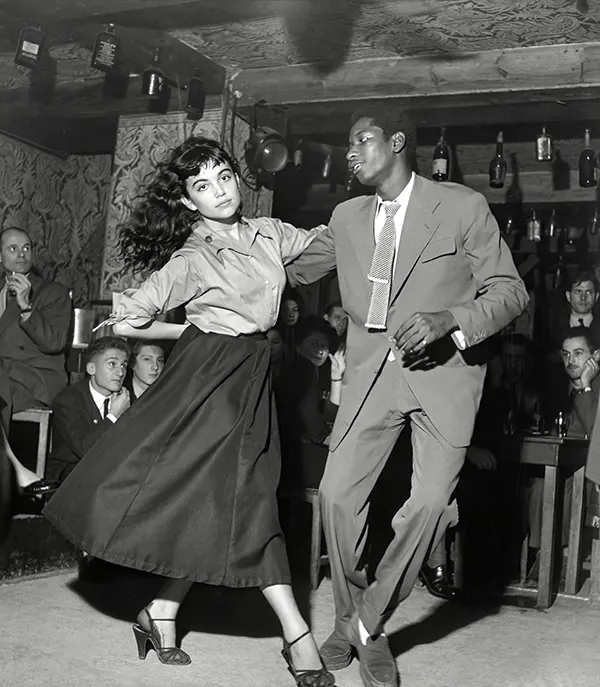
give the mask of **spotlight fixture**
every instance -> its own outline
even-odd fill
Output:
[[[40,28],[31,26],[24,26],[20,33],[17,49],[14,58],[14,62],[18,65],[31,69],[35,69],[38,65],[42,57],[46,37]]]
[[[144,69],[142,77],[142,94],[154,99],[160,99],[166,89],[167,83],[167,79],[160,66],[161,47],[157,46],[154,52],[151,65]]]
[[[246,145],[246,160],[248,165],[255,173],[266,172],[272,174],[279,172],[287,165],[289,157],[289,151],[286,138],[275,130],[268,127],[257,127],[252,133]]]
[[[109,24],[105,31],[101,31],[97,35],[91,62],[92,68],[108,73],[116,72],[118,55],[120,44],[119,38],[115,35],[115,24]]]

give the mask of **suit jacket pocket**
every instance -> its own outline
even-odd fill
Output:
[[[424,250],[421,256],[420,262],[425,263],[446,255],[452,255],[456,253],[456,245],[454,237],[447,237],[430,242]]]

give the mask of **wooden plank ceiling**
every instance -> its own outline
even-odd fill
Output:
[[[265,96],[269,102],[291,103],[292,128],[300,133],[327,133],[340,125],[357,98],[410,96],[423,125],[437,125],[452,113],[461,122],[468,111],[489,119],[511,116],[514,122],[550,102],[551,117],[587,119],[599,118],[600,75],[600,0],[135,0],[5,0],[0,7],[0,127],[8,131],[31,126],[27,123],[44,121],[46,139],[53,140],[68,122],[76,148],[101,148],[110,144],[102,134],[113,130],[117,114],[148,111],[148,100],[140,95],[140,75],[157,44],[162,44],[167,74],[184,84],[197,71],[204,77],[209,95],[217,96],[228,79],[243,92],[242,106]],[[115,23],[125,54],[128,75],[124,97],[111,97],[104,86],[104,75],[89,66],[95,35],[108,22]],[[12,63],[21,25],[40,25],[48,37],[49,55],[43,68],[33,73]],[[168,108],[180,110],[186,94],[174,88]],[[85,135],[94,120],[98,142]],[[530,89],[526,78],[532,69],[538,81]],[[539,53],[539,46],[571,45],[571,49],[549,48]],[[519,81],[516,92],[511,79]],[[323,101],[318,107],[307,103]]]

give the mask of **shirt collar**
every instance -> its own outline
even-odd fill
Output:
[[[386,204],[395,203],[399,204],[401,206],[405,206],[407,205],[414,186],[415,180],[415,173],[413,172],[409,181],[402,191],[399,194],[396,198],[390,201],[384,201],[377,193],[377,203],[376,214],[378,213],[382,205]]]
[[[89,383],[89,389],[95,404],[99,410],[102,415],[103,410],[104,402],[109,397],[102,394],[94,388],[90,378]]]
[[[584,315],[578,314],[571,311],[570,314],[570,323],[574,323],[579,326],[579,319],[583,320],[585,326],[589,326],[594,318],[593,313],[588,313]]]
[[[245,217],[241,217],[239,221],[240,227],[243,234],[243,240],[238,241],[231,238],[230,234],[226,228],[209,228],[207,224],[203,220],[199,220],[193,227],[193,234],[207,245],[212,251],[217,252],[225,247],[247,255],[246,248],[251,248],[257,234],[261,232],[259,223],[250,223]]]

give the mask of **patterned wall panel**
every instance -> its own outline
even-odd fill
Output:
[[[111,156],[71,156],[65,160],[0,136],[0,227],[16,226],[29,231],[35,245],[35,264],[45,278],[57,281],[74,290],[75,305],[83,306],[99,296],[106,211],[111,175]]]
[[[175,113],[153,116],[136,116],[122,117],[119,123],[115,154],[113,182],[107,220],[102,283],[102,298],[110,299],[112,291],[119,292],[138,283],[139,279],[126,269],[119,254],[118,243],[118,228],[128,215],[135,198],[146,178],[155,168],[157,162],[163,158],[167,152],[191,135],[199,135],[219,139],[222,121],[222,110],[207,111],[201,121],[189,121],[184,113]],[[255,193],[244,186],[242,192],[245,213],[249,216],[269,215],[271,208],[271,194],[265,190]],[[248,125],[238,121],[235,133],[235,150],[240,150],[248,134]]]

